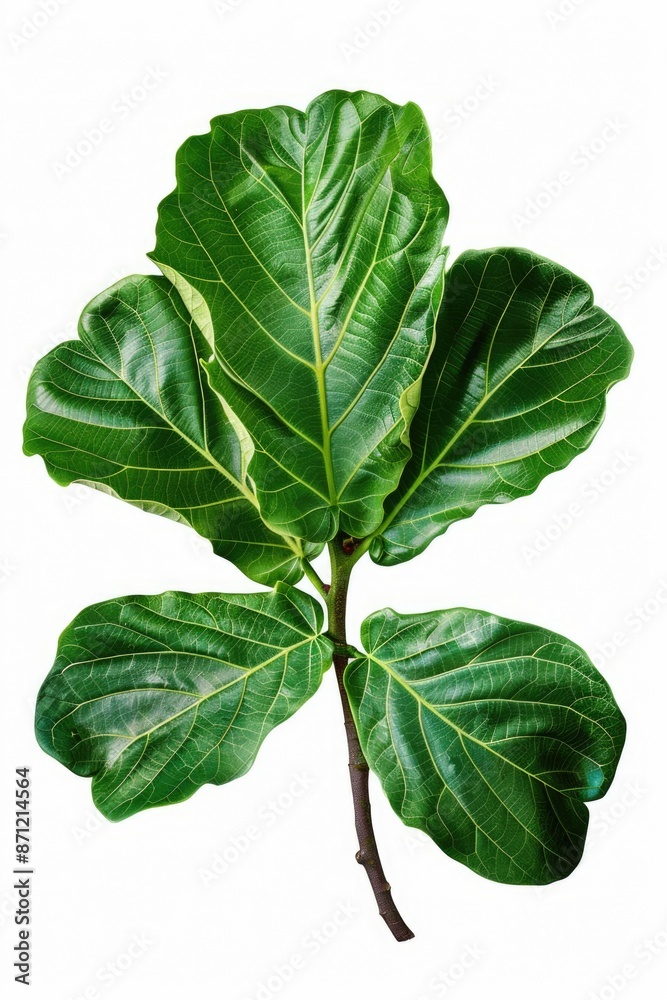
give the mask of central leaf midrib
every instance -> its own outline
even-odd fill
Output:
[[[422,468],[419,474],[414,481],[387,516],[373,537],[380,537],[392,523],[400,511],[415,492],[435,469],[441,465],[443,459],[461,436],[469,427],[499,389],[520,370],[556,336],[567,324],[563,323],[558,329],[554,331],[532,350],[495,385],[489,392],[485,392],[484,396],[435,458],[428,466]]]
[[[377,263],[377,256],[392,199],[388,196],[378,239],[370,266],[353,299],[334,344],[326,359],[322,358],[322,352],[319,321],[319,309],[341,268],[353,239],[354,234],[350,234],[332,278],[322,295],[318,299],[315,286],[312,255],[314,247],[310,246],[308,231],[308,211],[313,198],[306,202],[305,184],[307,145],[304,144],[301,175],[302,218],[301,225],[303,235],[310,304],[310,318],[312,331],[315,363],[314,368],[318,389],[324,463],[330,502],[334,507],[338,505],[339,495],[334,472],[331,442],[333,432],[349,414],[350,407],[339,421],[332,428],[330,424],[326,386],[326,372],[344,337],[356,306]],[[391,166],[401,153],[399,148],[383,171],[378,173],[377,179],[366,196],[366,204],[370,203],[376,192],[390,172]],[[355,172],[361,139],[360,128],[351,178]],[[363,211],[359,216],[358,228],[362,225]],[[347,487],[348,481],[340,492]]]
[[[311,249],[309,243],[307,210],[305,190],[306,160],[306,147],[304,145],[301,175],[302,225],[310,306],[310,318],[315,362],[314,369],[318,390],[318,398],[322,438],[322,452],[329,495],[329,502],[334,507],[337,503],[337,495],[331,448],[331,439],[329,425],[328,405],[326,391],[325,370],[323,366],[319,322],[319,308],[315,288]]]

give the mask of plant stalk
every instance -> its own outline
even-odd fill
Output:
[[[354,809],[355,824],[359,845],[356,860],[365,869],[378,906],[379,912],[397,941],[410,940],[414,935],[401,916],[392,897],[391,888],[384,873],[373,828],[369,790],[369,767],[363,753],[343,679],[348,656],[340,651],[334,654],[333,660],[343,712],[349,755],[349,769]],[[340,650],[347,648],[346,629],[346,613],[349,578],[354,561],[344,549],[340,536],[329,544],[332,573],[332,581],[327,600],[329,633],[336,647]]]

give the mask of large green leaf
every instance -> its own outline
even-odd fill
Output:
[[[117,821],[148,807],[183,801],[205,783],[222,784],[243,774],[250,768],[267,733],[290,716],[314,693],[331,658],[331,642],[321,635],[322,609],[311,597],[287,585],[279,583],[271,593],[229,595],[168,592],[157,596],[121,598],[88,607],[61,634],[56,662],[39,693],[36,714],[36,737],[44,750],[79,775],[91,776],[95,804],[108,817]]]
[[[80,340],[60,344],[38,363],[30,380],[25,438],[25,452],[42,455],[53,478],[63,486],[76,480],[113,494],[142,508],[188,523],[212,542],[215,552],[230,559],[255,581],[272,584],[280,579],[296,582],[301,576],[301,542],[273,533],[260,518],[257,500],[246,475],[244,448],[217,395],[209,387],[199,360],[211,352],[172,286],[164,277],[135,276],[124,279],[93,300],[84,310],[79,327]]]
[[[371,615],[362,625],[362,638],[367,654],[349,662],[344,678],[365,753],[392,805],[405,823],[426,831],[443,851],[489,879],[510,883],[544,884],[567,876],[581,858],[589,814],[584,803],[604,795],[612,778],[624,740],[625,723],[607,684],[579,646],[544,629],[466,609],[402,616],[388,609]]]
[[[386,566],[413,558],[454,521],[472,515],[482,504],[505,502],[532,492],[546,475],[565,466],[590,443],[603,420],[606,391],[628,373],[633,351],[618,324],[593,303],[590,287],[561,266],[524,250],[508,248],[464,253],[448,271],[434,350],[424,377],[421,402],[410,431],[413,453],[395,493],[387,501],[384,525],[371,546],[371,557]]]
[[[214,118],[209,133],[188,139],[177,154],[177,188],[160,204],[156,248],[150,256],[174,283],[214,349],[216,361],[209,367],[210,379],[250,433],[256,451],[249,465],[265,519],[278,530],[317,542],[332,538],[339,527],[350,535],[365,536],[380,525],[383,499],[394,489],[409,453],[407,436],[442,292],[442,239],[448,210],[444,196],[432,177],[429,133],[420,110],[413,103],[399,107],[371,93],[332,91],[316,99],[304,114],[287,106],[245,111]]]

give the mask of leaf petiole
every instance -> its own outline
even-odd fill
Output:
[[[329,591],[329,585],[324,583],[312,565],[306,557],[301,557],[300,563],[304,573],[315,589],[326,601]]]

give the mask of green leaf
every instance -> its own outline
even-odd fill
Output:
[[[581,858],[588,821],[586,802],[604,795],[612,779],[625,737],[625,722],[605,681],[582,650],[563,637],[540,628],[465,608],[406,616],[387,609],[371,615],[362,625],[362,641],[368,654],[348,663],[345,682],[367,761],[379,777],[392,806],[405,823],[427,832],[443,851],[485,877],[505,883],[544,884],[567,876]]]
[[[205,783],[222,784],[248,772],[267,733],[289,717],[314,693],[331,658],[331,642],[321,635],[322,609],[311,597],[283,583],[269,593],[229,595],[168,592],[157,596],[125,597],[86,608],[61,635],[56,662],[38,694],[35,730],[40,747],[77,774],[91,777],[94,802],[104,815],[116,821],[150,807],[183,801]]]
[[[322,543],[339,530],[361,538],[379,527],[384,497],[394,489],[409,453],[407,432],[415,407],[441,296],[444,255],[441,246],[448,210],[445,197],[431,176],[430,136],[420,110],[412,104],[399,107],[371,93],[332,91],[316,99],[304,114],[287,106],[245,111],[214,118],[209,133],[188,139],[177,155],[177,188],[160,205],[154,260],[175,285],[215,351],[215,361],[208,368],[211,381],[251,435],[255,451],[249,466],[265,520],[279,531]]]
[[[139,507],[188,524],[211,542],[216,553],[231,560],[253,580],[270,584],[282,579],[295,583],[302,575],[299,558],[304,552],[298,541],[275,534],[263,522],[245,468],[244,447],[215,393],[209,387],[199,359],[211,351],[170,283],[163,277],[134,276],[124,279],[94,299],[83,312],[79,329],[80,340],[60,344],[38,363],[30,379],[25,437],[25,453],[42,455],[52,477],[61,485],[79,481],[119,497]]]
[[[370,547],[372,559],[388,566],[414,557],[456,520],[470,516],[483,504],[504,502],[532,493],[547,474],[564,467],[589,444],[603,421],[606,391],[628,374],[633,352],[619,325],[593,302],[589,286],[562,267],[525,250],[506,248],[463,253],[447,273],[445,295],[438,321],[435,347],[424,376],[421,403],[409,433],[413,452],[396,491],[387,501],[385,522]]]

